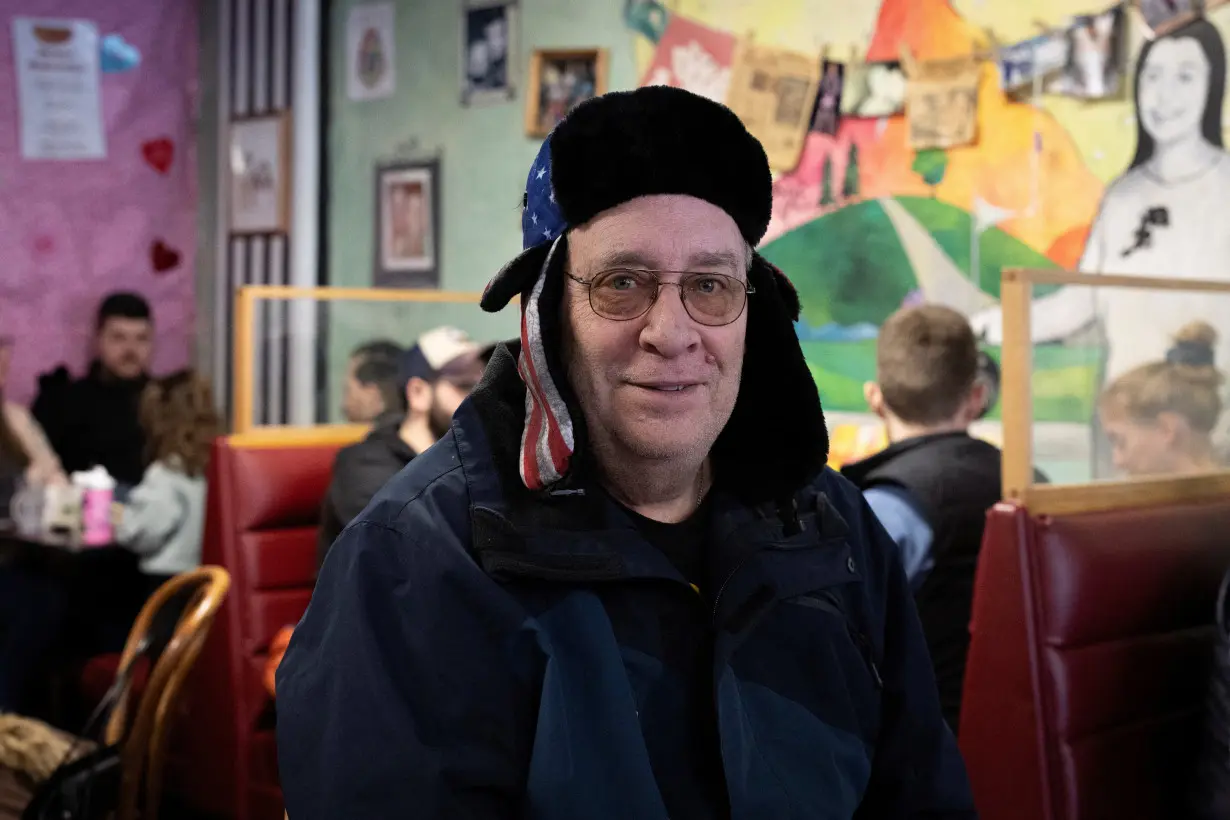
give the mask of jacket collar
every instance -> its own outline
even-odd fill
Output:
[[[471,531],[476,557],[490,574],[500,579],[525,578],[575,584],[641,579],[683,580],[664,555],[644,540],[628,517],[599,486],[586,480],[586,473],[572,473],[562,485],[531,491],[521,480],[518,469],[526,387],[516,372],[516,351],[503,344],[493,356],[483,380],[454,416],[453,433],[469,491]],[[745,565],[777,566],[778,559],[750,562],[761,551],[781,555],[840,542],[849,528],[822,492],[819,480],[802,488],[787,502],[749,506],[718,486],[713,491],[710,537],[709,584],[723,612],[753,594],[753,587],[772,585],[777,597],[814,583],[813,572],[784,571],[738,573],[747,578],[719,596],[718,591]]]
[[[943,440],[970,437],[967,431],[946,431],[938,433],[927,434],[903,439],[868,457],[842,467],[841,472],[859,487],[873,471],[906,452]]]

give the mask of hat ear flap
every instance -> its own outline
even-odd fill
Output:
[[[502,268],[486,285],[480,301],[480,307],[486,312],[497,312],[504,308],[515,296],[525,293],[536,281],[542,271],[552,247],[552,243],[546,243],[526,249]]]
[[[740,391],[731,417],[713,449],[717,480],[749,504],[781,500],[809,482],[824,468],[828,453],[828,439],[818,392],[793,325],[799,316],[800,304],[797,292],[786,276],[756,253],[749,271],[749,282],[756,291],[748,296],[748,317]],[[791,441],[773,440],[775,431],[790,431]]]
[[[782,273],[780,269],[765,260],[758,254],[754,254],[753,261],[753,266],[760,264],[771,271],[773,281],[779,292],[792,323],[799,320],[801,312],[801,303],[797,290],[786,276]]]

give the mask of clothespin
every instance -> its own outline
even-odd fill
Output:
[[[899,47],[899,55],[903,71],[907,78],[916,77],[918,65],[911,51],[906,43],[902,42]]]
[[[992,61],[997,61],[1002,44],[998,39],[993,30],[989,27],[984,27],[983,31],[987,44],[984,55],[988,59]]]

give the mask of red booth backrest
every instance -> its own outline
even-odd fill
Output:
[[[960,731],[961,742],[982,820],[1090,820],[1094,818],[1158,819],[1182,816],[1193,759],[1199,747],[1200,722],[1211,659],[1212,625],[1219,582],[1230,562],[1230,500],[1221,503],[1148,508],[1035,519],[1018,507],[1001,503],[989,515],[976,584]]]
[[[240,820],[275,820],[282,817],[270,699],[261,682],[269,644],[280,627],[298,622],[310,598],[314,582],[317,532],[321,505],[338,447],[334,445],[267,447],[235,446],[225,437],[216,442],[210,467],[208,510],[203,547],[203,562],[224,566],[232,574],[232,591],[220,612],[193,678],[190,713],[176,746],[183,750],[173,780],[198,808]]]

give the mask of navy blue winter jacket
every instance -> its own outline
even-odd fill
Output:
[[[940,713],[933,675],[911,594],[894,547],[853,485],[828,469],[795,495],[795,521],[785,525],[777,507],[747,507],[715,488],[705,581],[697,593],[603,493],[534,494],[514,487],[524,390],[507,354],[456,414],[451,433],[408,465],[342,534],[322,569],[314,596],[277,673],[278,751],[288,816],[296,820],[357,818],[532,818],[536,820],[659,820],[726,815],[741,820],[856,818],[974,818],[963,761]],[[695,693],[674,661],[700,641],[712,648],[713,703],[724,779],[703,777],[693,728],[680,716]]]

